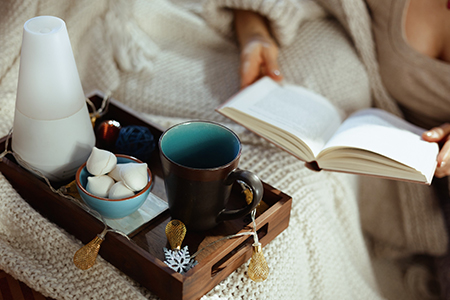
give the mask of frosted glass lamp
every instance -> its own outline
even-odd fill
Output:
[[[65,22],[59,18],[51,16],[40,16],[28,20],[24,25],[16,103],[12,139],[12,149],[26,164],[22,163],[24,167],[31,166],[53,181],[61,181],[69,178],[74,175],[78,167],[86,161],[95,143],[95,137],[86,103],[84,94],[73,54]]]

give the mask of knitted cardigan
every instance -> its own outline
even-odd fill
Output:
[[[20,0],[3,2],[0,8],[0,135],[6,135],[13,123],[23,23],[30,18],[39,15],[54,15],[65,19],[83,87],[86,93],[94,89],[112,92],[113,97],[165,127],[190,119],[203,119],[221,122],[235,131],[244,145],[240,167],[253,171],[263,180],[292,196],[293,202],[289,227],[263,249],[270,268],[269,278],[263,283],[252,282],[246,275],[247,264],[243,265],[206,295],[205,299],[410,299],[414,296],[423,299],[433,299],[427,288],[430,275],[420,264],[401,270],[394,264],[383,261],[374,267],[362,233],[358,207],[359,177],[340,173],[310,171],[298,160],[216,113],[213,109],[239,90],[239,51],[234,40],[216,32],[230,33],[230,15],[221,8],[232,4],[219,1],[206,2],[177,0],[95,1]],[[154,295],[116,269],[99,256],[94,267],[86,271],[79,270],[72,263],[73,255],[83,244],[32,209],[11,186],[4,176],[0,174],[0,268],[47,296],[57,299],[157,299]],[[375,95],[373,79],[375,73],[364,60],[374,61],[371,47],[361,44],[356,51],[345,32],[353,32],[347,27],[359,27],[360,23],[343,22],[344,28],[327,16],[323,8],[309,1],[256,1],[249,1],[279,25],[278,36],[283,45],[280,54],[280,64],[287,80],[306,86],[324,95],[347,114],[371,104],[371,94]],[[329,1],[339,3],[338,19],[362,18],[363,5],[355,6],[354,15],[344,15],[340,1]],[[290,19],[281,22],[287,12]],[[354,33],[363,40],[366,35]]]

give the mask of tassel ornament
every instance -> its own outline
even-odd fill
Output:
[[[185,237],[187,229],[183,222],[182,222],[178,220],[171,220],[166,226],[165,230],[166,236],[168,240],[172,250],[180,251],[182,243]]]
[[[269,274],[269,268],[263,254],[261,245],[258,241],[258,243],[254,243],[252,246],[252,255],[248,268],[248,275],[250,279],[256,282],[260,282],[264,281],[268,278]]]
[[[101,244],[104,241],[107,230],[106,228],[103,232],[98,235],[91,241],[76,252],[73,259],[75,266],[82,270],[86,270],[90,268],[95,264],[96,260]]]
[[[187,231],[186,227],[184,223],[178,220],[171,220],[166,226],[165,230],[166,236],[168,240],[171,247],[171,250],[164,248],[165,259],[164,263],[172,269],[177,272],[181,274],[185,273],[195,266],[198,262],[193,259],[190,255],[189,250],[187,245],[181,249],[182,243],[185,237]]]

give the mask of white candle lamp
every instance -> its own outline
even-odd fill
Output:
[[[49,179],[55,181],[61,181],[69,178],[74,175],[78,167],[86,161],[95,143],[95,137],[86,103],[85,98],[68,35],[65,22],[59,18],[51,16],[40,16],[28,20],[24,25],[16,103],[12,139],[12,149],[25,163],[21,164],[26,168],[30,166],[37,170]]]

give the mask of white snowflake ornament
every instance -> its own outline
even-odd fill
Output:
[[[181,274],[185,273],[193,267],[199,263],[191,257],[187,245],[180,250],[172,250],[165,248],[163,248],[165,256],[165,263],[172,269],[177,272]]]

